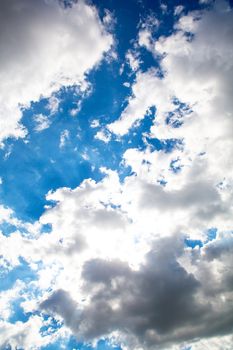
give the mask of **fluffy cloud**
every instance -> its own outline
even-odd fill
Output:
[[[87,5],[84,1],[79,1],[71,7],[63,8],[58,1],[38,1],[34,3],[29,0],[3,0],[1,4],[0,24],[1,42],[0,75],[1,79],[0,88],[0,114],[1,126],[0,141],[10,136],[17,137],[23,137],[26,131],[20,123],[22,113],[21,109],[29,106],[31,101],[38,101],[41,96],[48,97],[62,86],[67,86],[75,84],[85,87],[85,73],[94,67],[102,58],[104,53],[109,50],[112,43],[112,38],[106,31],[98,16],[96,9],[92,6]]]
[[[216,175],[217,181],[222,181],[222,170],[226,169],[228,176],[228,181],[232,182],[232,173],[230,172],[232,161],[231,153],[233,148],[232,139],[232,107],[233,67],[232,62],[233,52],[231,43],[232,39],[232,11],[225,1],[217,1],[213,9],[204,13],[195,12],[182,17],[175,26],[176,30],[173,34],[167,37],[162,37],[153,42],[150,36],[150,45],[146,47],[156,56],[161,55],[161,67],[164,75],[162,79],[159,72],[152,70],[137,73],[136,81],[132,87],[132,94],[125,109],[119,119],[108,126],[111,131],[120,135],[126,134],[130,128],[144,117],[151,106],[156,106],[156,117],[154,121],[154,125],[151,129],[151,137],[162,139],[178,139],[182,141],[185,148],[183,156],[183,163],[195,155],[206,152],[208,159],[209,172]],[[189,37],[191,32],[194,37]]]
[[[145,115],[149,108],[155,105],[155,102],[158,110],[161,108],[163,112],[167,111],[171,109],[172,103],[169,98],[168,94],[164,86],[164,82],[157,76],[158,74],[155,70],[151,70],[144,73],[138,72],[136,77],[136,81],[132,87],[132,97],[130,97],[129,102],[126,108],[119,119],[113,123],[108,125],[109,130],[117,134],[122,135],[126,134],[131,127],[137,122],[145,117]]]
[[[190,231],[192,226],[198,227],[197,218],[207,222],[211,217],[218,216],[218,221],[209,221],[210,225],[220,225],[224,229],[231,229],[231,223],[229,213],[231,212],[233,175],[232,158],[233,143],[232,134],[233,127],[232,122],[232,83],[233,75],[231,35],[233,28],[232,11],[225,1],[217,1],[211,10],[204,12],[193,12],[180,18],[175,25],[176,31],[168,37],[160,37],[156,42],[151,35],[149,39],[150,45],[145,46],[156,57],[161,56],[161,65],[163,77],[159,71],[152,69],[145,72],[138,72],[132,88],[132,95],[129,99],[128,104],[118,120],[108,126],[109,130],[120,135],[124,135],[144,117],[152,106],[156,106],[156,115],[148,137],[163,140],[178,140],[179,142],[171,153],[151,151],[149,146],[145,153],[137,150],[127,150],[124,156],[127,164],[131,166],[132,170],[147,180],[167,183],[165,189],[158,188],[153,191],[147,190],[145,197],[153,199],[151,203],[166,203],[166,210],[169,210],[173,194],[176,204],[172,211],[176,211],[186,196],[190,207],[196,202],[195,213],[191,211],[187,214],[188,209],[185,204],[182,210],[186,214],[180,217],[182,224],[187,217],[196,221],[188,227]],[[175,173],[171,170],[174,166],[178,169]],[[158,194],[163,193],[164,197]],[[145,200],[144,205],[149,201]]]
[[[102,181],[97,183],[92,180],[86,180],[74,190],[64,188],[48,195],[48,199],[58,202],[53,208],[48,208],[40,219],[41,224],[52,223],[52,233],[40,235],[37,239],[24,237],[16,233],[5,239],[9,246],[14,246],[14,253],[3,248],[2,254],[10,261],[21,256],[37,271],[38,280],[33,282],[34,287],[39,288],[42,297],[30,296],[31,301],[21,304],[29,312],[39,311],[61,319],[78,339],[88,341],[109,336],[123,344],[128,348],[142,349],[159,348],[172,349],[172,344],[190,344],[193,339],[219,336],[229,333],[232,327],[232,274],[231,270],[233,241],[231,232],[219,232],[217,238],[200,249],[185,248],[184,243],[186,235],[184,229],[195,229],[198,221],[203,223],[199,230],[210,227],[197,210],[201,206],[207,207],[212,203],[222,203],[218,193],[205,182],[168,193],[163,186],[155,184],[139,175],[131,175],[121,184],[116,173],[107,171],[106,175]],[[208,237],[202,232],[203,241]],[[44,265],[36,267],[42,260]]]
[[[27,322],[17,322],[13,324],[9,322],[4,322],[0,321],[0,329],[1,333],[0,344],[1,349],[8,349],[20,347],[26,349],[30,349],[35,350],[56,341],[60,337],[67,335],[63,329],[62,331],[58,330],[54,335],[53,333],[49,334],[41,334],[40,329],[46,326],[46,324],[42,318],[35,315],[30,318]]]
[[[161,66],[164,76],[154,69],[145,72],[137,71],[136,80],[132,87],[133,94],[120,119],[108,126],[109,131],[122,135],[143,118],[151,106],[156,106],[156,117],[147,138],[174,139],[180,140],[170,152],[153,150],[148,144],[144,150],[129,149],[124,153],[122,166],[131,167],[132,173],[121,181],[116,171],[102,169],[103,179],[98,182],[88,178],[75,189],[61,188],[47,194],[48,201],[54,205],[47,207],[37,223],[33,224],[22,223],[16,220],[11,210],[0,207],[4,220],[29,233],[23,235],[17,229],[8,237],[0,235],[0,255],[9,269],[18,265],[22,257],[39,277],[30,284],[31,289],[20,306],[27,312],[37,312],[38,316],[33,316],[24,324],[11,325],[7,321],[10,300],[7,293],[3,293],[7,306],[4,310],[5,320],[1,325],[4,336],[1,340],[1,346],[8,344],[29,347],[34,332],[38,345],[51,340],[43,338],[37,328],[41,328],[44,313],[54,317],[64,323],[64,331],[75,335],[78,340],[93,341],[101,337],[109,337],[122,344],[125,349],[167,349],[175,350],[191,347],[195,349],[230,349],[232,342],[233,317],[232,258],[233,241],[232,228],[232,142],[232,69],[231,50],[232,13],[223,2],[218,2],[211,11],[200,13],[195,12],[180,18],[176,25],[176,31],[168,37],[163,37],[154,42],[150,36],[148,48],[155,55],[162,55]],[[94,10],[81,2],[78,6],[89,13],[93,21],[101,27]],[[191,239],[200,239],[204,247],[191,249],[187,242]],[[43,224],[51,224],[51,233],[39,233]],[[210,241],[207,231],[215,227],[218,235]],[[95,119],[91,127],[99,126]],[[12,290],[18,291],[18,281]],[[108,42],[109,37],[101,32]],[[39,297],[33,290],[40,291]]]
[[[203,14],[195,12],[181,18],[177,24],[175,33],[154,43],[150,37],[148,48],[155,55],[162,55],[161,65],[164,77],[157,71],[138,72],[132,90],[133,94],[120,119],[108,126],[109,130],[122,136],[136,123],[143,118],[151,106],[156,106],[156,119],[148,137],[157,137],[161,139],[178,139],[182,142],[171,152],[153,151],[149,147],[144,151],[129,148],[124,155],[125,164],[130,165],[134,173],[122,183],[116,181],[114,186],[107,186],[108,180],[96,198],[99,206],[105,204],[104,212],[108,206],[126,220],[124,226],[118,225],[119,231],[115,237],[113,233],[107,249],[99,246],[91,239],[86,242],[91,255],[84,253],[79,278],[82,282],[78,289],[86,302],[79,304],[76,294],[60,287],[43,302],[40,308],[63,317],[67,326],[80,338],[87,339],[110,335],[117,338],[129,348],[142,349],[180,349],[181,345],[199,348],[207,344],[206,338],[213,337],[209,344],[214,348],[220,348],[220,338],[227,349],[231,340],[227,334],[232,332],[232,275],[230,267],[232,263],[232,174],[230,170],[232,146],[232,105],[231,92],[232,72],[230,34],[232,26],[232,13],[223,1],[220,7],[218,2],[214,9]],[[200,249],[184,248],[184,237],[198,238],[205,242],[210,227],[219,228],[218,237]],[[133,258],[127,256],[119,241],[132,252]],[[67,300],[73,307],[72,313],[67,318]],[[63,199],[57,208],[50,211],[52,215],[63,207]],[[94,215],[95,210],[88,201],[85,205]],[[59,309],[55,307],[57,295],[61,298]],[[85,226],[92,233],[92,225],[85,222]],[[127,238],[120,239],[122,233],[127,232]],[[89,183],[93,189],[100,185]],[[106,192],[111,200],[106,202]],[[92,219],[89,213],[84,219]],[[92,221],[96,233],[96,221]],[[104,251],[112,251],[108,257]],[[135,242],[139,242],[140,253]],[[94,197],[88,197],[93,204]],[[83,214],[77,214],[79,221]],[[64,213],[55,217],[65,217]],[[105,228],[102,216],[100,220]],[[195,37],[190,37],[191,30]]]
[[[232,252],[231,248],[224,249],[220,248],[222,256],[215,265],[214,257],[210,262],[207,252],[212,249],[212,244],[207,245],[203,251],[184,251],[182,241],[176,237],[164,239],[155,240],[143,263],[138,270],[131,269],[128,264],[117,260],[91,259],[85,263],[82,272],[83,283],[82,288],[89,302],[83,306],[74,301],[65,290],[57,290],[46,300],[41,303],[40,307],[47,312],[61,316],[64,320],[66,325],[72,329],[79,339],[88,340],[109,335],[116,336],[114,332],[118,334],[118,339],[130,349],[151,349],[172,348],[172,344],[177,344],[177,350],[182,343],[188,345],[190,339],[202,338],[225,334],[232,331],[232,289],[229,285],[229,280],[232,280],[232,272],[223,272],[222,268]],[[213,243],[216,247],[216,253],[221,242]]]

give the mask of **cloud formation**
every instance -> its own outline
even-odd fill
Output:
[[[1,324],[0,348],[15,347],[37,349],[73,335],[78,341],[95,344],[101,337],[128,350],[174,350],[193,349],[230,350],[232,345],[233,317],[233,281],[232,264],[233,242],[232,219],[233,211],[232,122],[233,50],[232,46],[233,14],[227,3],[220,0],[206,9],[187,12],[183,6],[177,6],[172,9],[175,19],[173,30],[166,35],[155,36],[153,30],[162,24],[154,16],[146,17],[145,24],[139,23],[134,44],[123,53],[129,70],[122,80],[130,93],[118,120],[106,119],[106,123],[96,117],[90,121],[90,130],[95,129],[92,148],[85,150],[85,158],[94,153],[93,169],[98,168],[96,179],[86,178],[71,188],[67,185],[57,188],[51,182],[51,189],[46,196],[47,204],[42,215],[34,222],[19,220],[12,209],[0,205],[0,260],[5,274],[12,272],[12,288],[0,291]],[[113,39],[104,27],[94,6],[81,1],[65,8],[52,1],[33,4],[28,0],[3,2],[3,12],[13,28],[0,19],[0,28],[9,28],[9,37],[18,28],[14,46],[3,40],[2,75],[11,79],[5,79],[7,89],[3,88],[3,113],[14,113],[2,134],[2,138],[23,136],[24,132],[19,123],[21,114],[19,104],[26,106],[43,96],[48,97],[62,86],[77,84],[85,91],[85,74],[97,64],[111,47]],[[104,159],[108,147],[121,148],[120,164],[109,169],[100,165],[96,143],[101,142]],[[65,152],[68,145],[78,147],[72,143],[72,130],[67,123],[59,135],[56,152]],[[50,119],[39,113],[34,115],[36,135],[48,127]],[[14,302],[18,302],[25,319],[14,323],[10,321]],[[36,278],[17,279],[17,267],[24,265]],[[142,50],[146,50],[158,67],[143,67]],[[59,101],[52,95],[47,106],[52,114],[58,112]],[[169,6],[162,5],[163,14],[169,14]],[[139,128],[150,116],[150,126]],[[105,12],[105,25],[112,16]],[[34,27],[32,33],[28,33],[27,25]],[[136,143],[135,134],[140,140]],[[66,109],[72,111],[73,105]]]
[[[232,332],[232,309],[230,299],[224,299],[223,294],[227,295],[228,291],[232,292],[229,282],[232,278],[232,273],[223,274],[217,284],[212,278],[218,280],[221,268],[216,269],[214,261],[220,249],[222,256],[218,263],[225,265],[224,261],[232,252],[232,248],[221,249],[218,242],[206,246],[200,263],[200,252],[184,251],[182,241],[175,237],[155,241],[146,256],[145,262],[137,270],[133,270],[129,265],[118,260],[107,261],[102,259],[94,259],[86,262],[83,269],[82,276],[84,281],[83,288],[88,297],[89,301],[86,306],[79,308],[66,292],[59,290],[55,292],[45,301],[41,304],[41,308],[49,312],[60,315],[79,338],[86,340],[96,338],[116,332],[127,348],[166,349],[175,344],[181,344],[188,340],[226,334]],[[179,259],[190,257],[192,273],[180,263]],[[208,258],[209,253],[216,243],[215,257]],[[206,276],[200,276],[200,271],[205,271]]]
[[[94,6],[89,6],[83,1],[74,2],[73,5],[65,8],[59,1],[39,1],[33,2],[29,0],[7,0],[1,2],[0,25],[1,38],[0,45],[1,56],[0,61],[0,75],[1,79],[0,88],[0,110],[1,130],[0,137],[1,141],[8,137],[24,137],[27,131],[20,122],[22,115],[22,109],[30,106],[31,101],[37,101],[42,97],[48,97],[63,86],[79,85],[81,89],[85,89],[85,74],[100,62],[104,55],[110,48],[113,42],[111,35],[107,33]]]

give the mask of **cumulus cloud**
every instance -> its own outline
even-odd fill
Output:
[[[130,349],[169,349],[180,344],[191,344],[194,339],[216,336],[223,336],[231,331],[233,322],[231,301],[232,297],[232,233],[220,230],[215,240],[208,243],[201,249],[185,248],[184,241],[187,236],[187,230],[195,230],[198,220],[202,222],[201,229],[208,228],[208,224],[198,212],[197,208],[221,201],[218,193],[205,182],[168,193],[164,187],[153,183],[138,175],[130,176],[121,184],[116,173],[102,169],[107,173],[104,179],[97,183],[92,180],[87,180],[74,190],[64,188],[48,194],[48,199],[58,203],[52,208],[48,208],[40,219],[41,224],[52,223],[52,233],[40,235],[37,239],[27,238],[15,233],[4,239],[10,246],[14,246],[14,253],[3,248],[2,253],[8,261],[21,256],[32,265],[43,260],[43,264],[38,273],[39,279],[33,284],[41,290],[41,298],[35,297],[34,303],[25,305],[27,311],[40,310],[64,321],[66,326],[79,340],[88,341],[108,336],[112,337]],[[208,237],[202,232],[203,241]]]
[[[152,245],[151,250],[147,253],[145,261],[137,270],[130,268],[128,264],[117,260],[92,259],[86,262],[83,267],[82,276],[84,283],[82,287],[86,296],[89,300],[88,304],[79,308],[66,292],[61,290],[56,291],[46,300],[41,304],[41,308],[48,312],[62,316],[65,322],[79,338],[88,340],[112,334],[117,331],[120,335],[120,339],[128,348],[159,349],[163,348],[168,349],[173,344],[189,344],[189,339],[203,338],[215,335],[223,335],[232,331],[232,314],[231,299],[228,295],[228,287],[225,276],[220,276],[221,266],[216,267],[214,263],[207,263],[205,254],[210,248],[211,244],[205,248],[204,255],[200,263],[200,251],[195,252],[196,257],[192,256],[192,252],[185,252],[181,239],[173,238],[156,240]],[[212,291],[211,296],[208,290],[208,280],[199,274],[203,270],[216,278],[220,278],[219,282],[211,285]],[[178,261],[185,257],[192,261],[192,272]],[[228,258],[229,250],[225,250],[219,264],[224,266],[224,260]],[[232,278],[232,272],[228,276]],[[222,288],[218,288],[221,282]]]
[[[87,5],[84,1],[79,1],[70,7],[65,8],[59,5],[59,1],[38,1],[34,3],[28,0],[1,1],[0,28],[1,35],[0,46],[1,53],[0,66],[0,75],[1,79],[0,90],[0,106],[1,130],[0,139],[2,140],[10,136],[17,137],[23,137],[27,132],[20,122],[23,108],[29,107],[31,101],[38,101],[41,96],[48,97],[62,86],[67,86],[76,84],[85,86],[85,73],[94,67],[102,58],[104,53],[108,51],[112,43],[112,38],[106,31],[98,16],[96,9],[92,6]],[[50,102],[49,107],[53,113],[58,106],[54,98]]]
[[[138,71],[136,78],[136,82],[132,86],[132,95],[129,99],[129,103],[121,115],[119,119],[112,123],[108,125],[109,130],[116,134],[121,135],[125,135],[132,126],[139,121],[144,118],[149,108],[156,104],[157,109],[161,108],[162,111],[166,111],[170,110],[173,102],[169,99],[173,96],[170,96],[164,87],[164,82],[158,77],[159,73],[153,69],[144,73]]]
[[[42,335],[40,331],[41,327],[45,326],[44,320],[40,316],[35,315],[30,318],[27,322],[17,322],[13,324],[9,322],[4,322],[0,321],[0,329],[1,333],[0,344],[0,350],[21,347],[26,349],[30,349],[35,350],[44,346],[46,346],[60,338],[58,336],[64,336],[65,334],[64,330],[60,331],[58,330],[57,334]]]
[[[43,338],[38,330],[42,325],[43,313],[64,322],[63,331],[76,336],[78,340],[90,342],[103,337],[114,339],[126,349],[154,349],[179,350],[184,348],[201,349],[231,349],[233,324],[232,300],[233,296],[232,252],[233,246],[232,223],[233,208],[232,171],[232,59],[232,13],[225,2],[219,2],[209,11],[191,13],[179,19],[172,34],[154,41],[150,35],[149,45],[140,41],[154,56],[160,54],[163,78],[158,70],[151,69],[142,73],[136,65],[136,79],[132,86],[132,95],[120,118],[108,126],[109,131],[123,136],[144,117],[152,106],[156,106],[156,115],[150,132],[142,137],[179,140],[171,151],[153,149],[149,144],[143,149],[132,148],[125,151],[121,166],[131,167],[132,172],[122,180],[116,171],[101,168],[103,179],[97,182],[88,178],[75,188],[60,188],[47,194],[48,205],[37,223],[33,224],[22,223],[14,218],[13,212],[9,208],[0,207],[3,222],[9,222],[28,231],[24,236],[16,230],[8,237],[0,235],[0,255],[9,269],[19,265],[21,257],[34,269],[38,278],[33,283],[34,290],[40,291],[39,297],[32,292],[21,306],[28,312],[37,312],[39,316],[31,316],[25,324],[10,325],[6,320],[9,312],[9,295],[3,295],[6,301],[5,320],[1,325],[4,336],[0,341],[0,346],[29,346],[34,332],[38,346],[46,345],[50,338]],[[84,24],[87,18],[98,27],[101,39],[105,38],[105,45],[89,66],[82,71],[80,77],[97,62],[110,45],[111,40],[98,20],[95,10],[80,2],[80,11],[84,11]],[[102,129],[95,136],[107,143],[110,132]],[[190,248],[187,241],[199,239],[203,246]],[[43,224],[51,224],[51,233],[39,234]],[[66,130],[61,135],[61,147],[70,138]],[[216,237],[210,240],[208,230],[215,227]],[[60,13],[71,16],[69,10],[59,9]],[[57,107],[56,101],[51,101],[51,109],[55,111]],[[93,120],[91,127],[99,127],[99,121]],[[182,8],[175,10],[180,17]]]
[[[232,46],[232,11],[225,1],[217,1],[213,9],[202,13],[196,11],[182,17],[175,25],[176,30],[172,35],[155,40],[147,48],[155,55],[161,55],[161,67],[164,74],[163,78],[154,70],[143,72],[138,72],[136,80],[132,87],[132,95],[129,99],[128,104],[118,120],[108,126],[111,131],[124,136],[133,125],[143,119],[151,106],[156,106],[156,114],[154,125],[151,129],[151,136],[160,139],[177,139],[183,142],[185,151],[182,157],[183,163],[187,162],[187,159],[195,155],[206,152],[211,173],[217,177],[218,181],[222,181],[222,169],[226,169],[231,183],[232,177],[230,170],[232,161],[231,153],[233,148],[232,139],[232,86],[233,72],[232,57],[233,53]],[[190,31],[194,37],[190,39]],[[187,109],[182,109],[182,103]]]
[[[63,299],[70,298],[72,305],[76,305],[76,312],[72,312],[72,317],[65,318],[63,309],[57,312],[80,339],[93,339],[103,336],[113,336],[130,349],[180,349],[180,346],[198,349],[208,344],[214,349],[229,348],[233,323],[231,302],[232,298],[232,275],[230,267],[232,263],[232,180],[231,165],[232,140],[231,136],[232,124],[231,87],[232,73],[230,35],[232,24],[232,12],[226,7],[217,6],[210,11],[202,14],[195,12],[181,18],[176,25],[176,32],[153,43],[151,37],[148,48],[153,54],[162,56],[161,64],[164,74],[162,79],[159,72],[153,69],[145,72],[138,71],[129,102],[118,121],[108,125],[110,131],[120,135],[126,134],[130,128],[143,119],[151,106],[156,106],[156,119],[148,137],[164,139],[179,139],[180,143],[171,152],[153,151],[148,146],[145,151],[129,148],[124,155],[125,164],[131,167],[133,175],[127,177],[123,183],[117,181],[114,186],[107,185],[109,180],[105,182],[104,188],[95,199],[111,206],[111,211],[120,208],[121,216],[128,218],[116,236],[112,235],[108,250],[112,254],[103,258],[105,248],[99,247],[90,239],[87,244],[92,253],[83,259],[79,277],[82,281],[79,290],[86,301],[77,306],[77,296],[72,292]],[[207,241],[207,230],[212,227],[218,227],[218,237],[201,248],[184,248],[185,237]],[[45,310],[55,314],[52,294]],[[128,251],[132,252],[130,258],[118,242],[128,247]],[[122,233],[127,232],[127,239],[120,239]],[[191,30],[194,35],[193,39],[188,35]],[[107,203],[104,198],[112,198]],[[91,233],[91,225],[86,224]],[[94,183],[90,188],[97,188]],[[105,227],[103,217],[101,223]],[[179,171],[174,171],[174,165]]]
[[[160,38],[151,42],[147,48],[155,55],[161,55],[161,66],[164,76],[154,69],[137,73],[136,80],[132,87],[132,95],[129,99],[126,107],[118,120],[108,125],[109,130],[119,135],[125,135],[133,125],[134,126],[144,118],[152,106],[156,106],[156,113],[153,125],[148,137],[164,140],[178,140],[179,142],[171,154],[166,154],[162,157],[148,148],[147,152],[140,152],[136,150],[128,150],[125,154],[126,163],[131,166],[133,170],[147,178],[153,175],[159,181],[165,181],[167,189],[173,190],[183,188],[182,195],[189,186],[198,194],[198,188],[195,177],[202,178],[207,185],[203,191],[206,195],[207,201],[209,191],[217,191],[226,205],[216,205],[214,198],[209,197],[209,208],[205,207],[203,202],[202,208],[196,209],[203,218],[213,214],[228,212],[231,205],[233,176],[232,171],[232,159],[231,155],[233,147],[232,138],[232,89],[233,67],[231,58],[233,54],[231,42],[232,24],[232,11],[225,1],[218,1],[211,10],[202,13],[196,11],[180,18],[175,25],[176,31],[169,36]],[[177,164],[180,173],[174,176],[170,164]],[[177,208],[179,200],[179,195],[177,196]],[[192,31],[193,36],[189,38]]]

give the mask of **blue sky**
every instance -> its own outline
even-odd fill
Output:
[[[0,150],[0,349],[19,349],[140,350],[160,349],[170,350],[231,349],[233,338],[232,298],[233,196],[232,129],[233,125],[232,83],[233,79],[232,4],[226,0],[164,1],[132,0],[58,1],[2,0],[0,14]]]

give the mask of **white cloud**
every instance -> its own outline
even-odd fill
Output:
[[[142,46],[146,47],[149,51],[151,47],[151,33],[149,29],[148,28],[144,28],[146,29],[142,29],[139,33],[139,35],[138,42],[140,46]]]
[[[46,129],[51,125],[51,121],[48,116],[46,116],[42,114],[37,114],[39,115],[35,115],[34,118],[33,118],[36,123],[36,125],[34,129],[36,130],[34,131],[40,132]]]
[[[129,64],[130,68],[131,66],[132,71],[137,71],[140,65],[140,61],[137,54],[132,51],[128,51],[126,55],[126,59]]]
[[[64,147],[66,143],[69,139],[69,131],[67,130],[63,130],[65,131],[61,132],[60,136],[60,140],[59,147],[62,148]]]
[[[90,128],[95,128],[99,127],[100,123],[99,120],[95,119],[96,120],[93,120],[90,126],[92,127]]]
[[[189,159],[194,159],[199,153],[204,153],[207,160],[208,168],[202,169],[207,175],[216,180],[216,184],[221,183],[226,176],[228,184],[232,184],[233,175],[231,170],[233,142],[232,135],[232,113],[233,107],[232,103],[233,59],[233,52],[231,42],[232,21],[233,15],[224,1],[217,1],[214,9],[203,14],[195,12],[181,18],[176,25],[178,31],[167,37],[162,37],[153,43],[152,53],[163,55],[161,66],[165,76],[161,79],[153,69],[144,73],[138,72],[136,80],[132,87],[132,94],[125,109],[118,120],[108,126],[111,131],[120,135],[125,135],[133,125],[145,117],[148,110],[151,106],[156,106],[156,115],[150,136],[162,139],[182,139],[184,152],[180,155],[181,165],[187,163]],[[186,104],[187,108],[182,111],[174,98]],[[185,31],[193,31],[194,37],[191,41],[186,35]],[[181,123],[180,127],[174,127],[173,123],[177,121]],[[173,115],[169,123],[167,120],[169,113]]]
[[[141,27],[138,34],[138,39],[137,41],[139,46],[144,46],[147,50],[151,50],[151,46],[153,42],[152,35],[153,32],[158,29],[158,28],[160,24],[159,20],[154,16],[153,15],[149,15],[144,22],[141,23]],[[161,7],[163,6],[162,4]]]
[[[180,5],[179,5],[175,7],[174,10],[174,15],[180,15],[184,9],[184,6]]]
[[[165,3],[161,3],[160,7],[161,7],[162,12],[165,13],[167,12],[167,5]]]
[[[106,32],[98,17],[96,9],[92,6],[87,5],[83,0],[73,4],[72,8],[62,8],[57,1],[43,2],[45,1],[32,2],[28,0],[14,0],[10,1],[4,0],[1,4],[0,24],[1,40],[0,48],[1,54],[0,67],[0,96],[1,140],[10,136],[17,137],[23,137],[27,132],[20,123],[22,113],[20,108],[29,106],[31,101],[38,101],[41,96],[48,97],[62,86],[67,86],[75,84],[82,85],[85,80],[85,73],[95,66],[102,59],[104,52],[108,51],[113,41],[111,36]],[[58,107],[54,97],[50,104],[53,111]]]
[[[47,108],[48,108],[51,114],[53,114],[57,112],[58,110],[60,101],[59,100],[56,96],[53,95],[49,98]]]
[[[209,4],[214,1],[212,0],[199,0],[200,4]]]
[[[76,108],[72,108],[70,111],[70,115],[73,117],[77,116],[78,113],[81,109],[81,103],[78,103]]]
[[[216,215],[220,231],[226,224],[225,219],[233,216],[228,211],[219,214],[227,216],[220,221],[218,211],[224,203],[217,190],[203,177],[195,178],[199,164],[194,165],[186,172],[187,180],[181,181],[180,189],[166,188],[156,183],[161,174],[172,183],[174,177],[179,182],[180,175],[169,173],[168,165],[176,154],[170,153],[132,150],[128,150],[125,155],[125,161],[131,165],[136,174],[129,176],[122,184],[119,180],[117,173],[102,168],[106,175],[103,180],[97,183],[90,179],[85,181],[76,189],[62,188],[48,194],[47,199],[57,202],[55,206],[47,209],[40,219],[40,224],[52,223],[52,232],[33,238],[23,237],[15,232],[8,237],[1,238],[1,253],[7,261],[17,264],[20,255],[32,266],[35,265],[38,272],[38,280],[33,282],[35,288],[39,288],[41,295],[25,301],[21,306],[32,312],[37,310],[40,303],[42,309],[64,321],[66,325],[80,339],[84,338],[89,341],[97,337],[111,335],[113,331],[117,331],[119,340],[128,344],[129,348],[140,348],[142,343],[145,349],[167,348],[170,342],[180,342],[198,337],[205,338],[212,331],[214,335],[221,329],[222,319],[226,319],[226,326],[232,311],[230,305],[232,294],[230,290],[233,241],[229,232],[219,232],[216,240],[207,244],[203,250],[184,249],[182,242],[186,234],[193,233],[193,238],[206,239],[207,235],[204,231],[211,226]],[[169,328],[171,313],[162,313],[158,320],[153,318],[147,310],[156,309],[160,315],[166,299],[173,310],[172,329]],[[142,328],[142,333],[137,331],[138,321]],[[177,295],[175,299],[169,294],[172,290]],[[178,300],[182,300],[182,315]],[[17,334],[24,331],[18,326]],[[177,311],[179,315],[178,319],[174,316]],[[125,335],[124,326],[129,330]],[[204,319],[213,319],[205,323]],[[96,323],[97,318],[102,320]]]
[[[10,237],[0,236],[0,255],[13,266],[17,266],[21,255],[38,273],[38,280],[32,282],[40,292],[40,296],[28,298],[21,306],[28,311],[44,311],[64,321],[66,327],[81,339],[90,341],[107,336],[117,339],[128,349],[167,349],[176,350],[190,346],[194,349],[229,349],[233,338],[228,335],[232,328],[233,319],[232,300],[232,252],[233,248],[232,223],[233,212],[232,139],[232,61],[228,59],[233,56],[231,43],[232,13],[218,8],[206,13],[197,21],[197,13],[182,17],[176,25],[177,31],[170,36],[151,43],[149,47],[153,54],[165,54],[161,62],[164,79],[153,69],[143,73],[138,71],[132,89],[132,95],[119,120],[107,126],[109,130],[120,135],[126,134],[130,128],[143,118],[151,106],[156,106],[156,117],[148,138],[178,138],[184,142],[169,152],[153,150],[149,145],[143,150],[129,149],[124,153],[122,166],[130,166],[133,172],[121,182],[116,171],[101,169],[105,176],[98,182],[88,178],[75,189],[63,188],[47,194],[47,199],[57,204],[47,208],[36,225],[23,224],[16,220],[11,209],[0,207],[4,220],[29,229],[31,236],[23,235],[16,231]],[[12,346],[28,346],[34,337],[39,347],[47,341],[37,333],[43,322],[39,316],[23,324],[1,324],[5,343],[12,341]],[[216,238],[199,248],[192,249],[184,246],[184,238],[208,240],[208,229],[215,227],[218,229]],[[37,234],[41,224],[52,224],[52,233]],[[1,306],[7,318],[9,312],[9,295],[4,295],[7,307]],[[69,135],[66,129],[61,136],[61,144],[64,145]],[[194,31],[194,39],[190,42],[185,33],[190,30]],[[108,138],[101,128],[97,135]],[[100,125],[96,119],[90,126],[94,128]],[[173,127],[176,121],[182,121],[180,127]],[[175,173],[172,168],[172,164],[181,169]]]
[[[19,321],[13,324],[9,322],[0,321],[0,332],[1,330],[0,346],[5,349],[10,346],[15,348],[20,347],[31,350],[35,350],[39,348],[50,344],[56,341],[61,336],[65,336],[64,328],[62,331],[57,330],[57,332],[45,335],[41,335],[40,328],[46,325],[46,324],[40,316],[35,315],[30,317],[28,321],[24,323]],[[69,335],[69,332],[66,332],[66,335]]]
[[[109,130],[114,133],[119,135],[123,135],[127,133],[130,128],[137,122],[145,117],[145,115],[150,108],[156,104],[157,109],[157,113],[161,113],[173,109],[171,98],[172,97],[164,86],[164,81],[159,78],[157,71],[153,69],[144,73],[140,72],[137,73],[136,80],[132,87],[132,97],[129,98],[128,104],[118,120],[108,125]]]
[[[108,143],[111,139],[111,135],[109,131],[107,130],[103,129],[99,131],[98,131],[95,136],[95,138],[100,140],[106,143]]]

